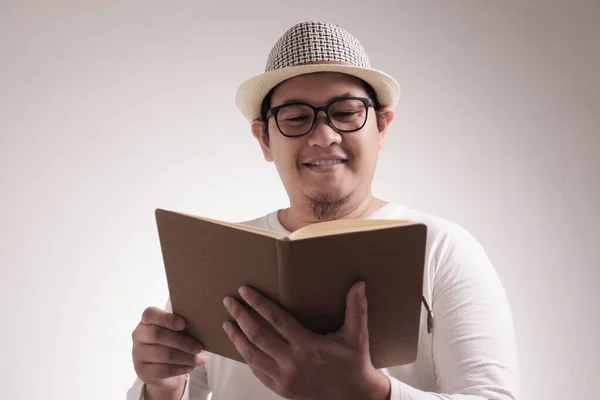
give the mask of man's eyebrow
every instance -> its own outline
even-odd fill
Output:
[[[325,104],[327,104],[333,101],[349,97],[363,97],[351,92],[345,92],[345,93],[328,98]],[[289,98],[291,99],[287,99],[280,105],[284,105],[294,103],[303,103],[312,104],[307,99],[299,98]]]

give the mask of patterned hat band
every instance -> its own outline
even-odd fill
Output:
[[[264,73],[256,76],[243,83],[238,90],[236,100],[238,107],[246,119],[252,121],[260,117],[260,107],[263,100],[270,90],[282,82],[299,75],[318,72],[338,72],[351,75],[363,80],[370,84],[376,92],[379,102],[383,106],[396,106],[400,95],[400,87],[394,78],[380,71],[371,68],[369,59],[363,47],[357,39],[337,25],[317,21],[315,22],[303,22],[293,26],[276,42],[267,59]]]

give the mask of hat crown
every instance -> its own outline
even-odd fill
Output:
[[[298,23],[284,33],[271,50],[266,63],[265,72],[298,65],[322,61],[332,61],[346,63],[357,67],[370,68],[370,62],[364,48],[357,39],[348,32],[336,25],[318,21]]]

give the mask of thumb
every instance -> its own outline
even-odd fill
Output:
[[[354,284],[347,293],[346,300],[345,320],[342,330],[343,337],[347,339],[349,343],[359,348],[365,348],[368,352],[368,322],[367,309],[366,286],[365,282],[361,281]]]

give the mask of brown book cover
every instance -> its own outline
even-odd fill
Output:
[[[222,323],[232,319],[221,302],[227,296],[232,296],[244,303],[236,291],[243,285],[251,286],[279,304],[308,329],[321,334],[335,332],[343,325],[346,293],[356,280],[365,280],[367,292],[370,352],[373,365],[378,368],[411,363],[416,359],[419,334],[427,228],[424,224],[394,220],[338,220],[310,225],[285,237],[273,232],[249,226],[224,222],[156,208],[155,215],[173,312],[187,320],[186,332],[203,343],[207,351],[238,361],[245,362],[223,331]]]

